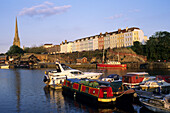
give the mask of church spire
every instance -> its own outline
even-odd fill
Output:
[[[20,41],[18,33],[18,27],[17,22],[17,18],[16,16],[16,20],[15,31],[15,35],[13,43],[13,45],[15,45],[19,47],[20,47]]]

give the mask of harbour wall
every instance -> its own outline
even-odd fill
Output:
[[[136,63],[132,62],[130,63],[125,63],[127,64],[127,68],[132,69],[170,69],[170,62],[152,62],[146,63],[134,62]],[[97,65],[95,64],[65,64],[68,66],[72,68],[82,68],[97,69]],[[53,63],[39,63],[35,66],[30,67],[34,69],[37,68],[55,68],[55,64]],[[15,67],[14,65],[10,65],[10,68],[15,68]]]
[[[137,62],[133,62],[129,63],[125,63],[127,64],[127,68],[132,69],[170,69],[170,62],[153,62],[145,63],[141,62],[143,63]],[[91,69],[89,68],[97,69],[97,65],[95,64],[65,64],[68,66],[72,68],[85,68],[89,69],[87,68]],[[38,65],[40,66],[38,67],[43,68],[55,68],[55,64],[53,63],[42,63]]]

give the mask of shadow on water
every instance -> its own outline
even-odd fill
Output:
[[[60,90],[55,90],[50,88],[46,86],[45,88],[44,86],[44,89],[45,95],[48,101],[52,104],[56,103],[56,106],[55,106],[58,110],[56,111],[61,112],[65,112],[67,113],[72,112],[83,113],[81,112],[86,113],[113,113],[111,112],[116,113],[135,113],[134,109],[132,105],[120,106],[114,107],[116,106],[114,106],[110,108],[102,108],[96,107],[93,105],[89,105],[91,104],[87,103],[77,100],[75,100],[72,98],[67,97],[62,95],[62,91]]]

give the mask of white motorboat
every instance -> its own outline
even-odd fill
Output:
[[[44,82],[48,85],[58,85],[58,83],[61,87],[61,85],[64,81],[64,80],[68,78],[69,79],[75,78],[80,79],[84,78],[93,79],[98,79],[103,73],[86,72],[83,72],[79,70],[73,69],[69,67],[64,64],[59,64],[61,63],[56,62],[56,70],[54,71],[45,71]]]
[[[170,83],[168,83],[163,80],[158,80],[154,81],[147,81],[145,84],[141,85],[140,86],[142,90],[152,91],[156,89],[157,88],[161,88],[164,92],[164,90],[168,91],[169,90],[170,92]]]
[[[170,83],[169,79],[170,81],[170,76],[162,75],[158,75],[157,77],[156,75],[156,80],[147,81],[147,82],[141,85],[140,86],[141,89],[146,91],[153,92],[151,91],[161,90],[162,93],[170,93]]]
[[[170,113],[170,94],[166,95],[161,95],[157,96],[152,94],[153,95],[148,96],[150,95],[148,93],[147,96],[145,96],[141,95],[140,98],[141,99],[139,99],[143,106],[144,106],[150,110],[156,112],[166,113]],[[151,93],[150,91],[149,93]]]

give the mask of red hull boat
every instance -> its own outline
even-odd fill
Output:
[[[104,64],[97,64],[97,67],[104,68],[126,68],[128,66],[125,64],[108,64],[102,63]]]

